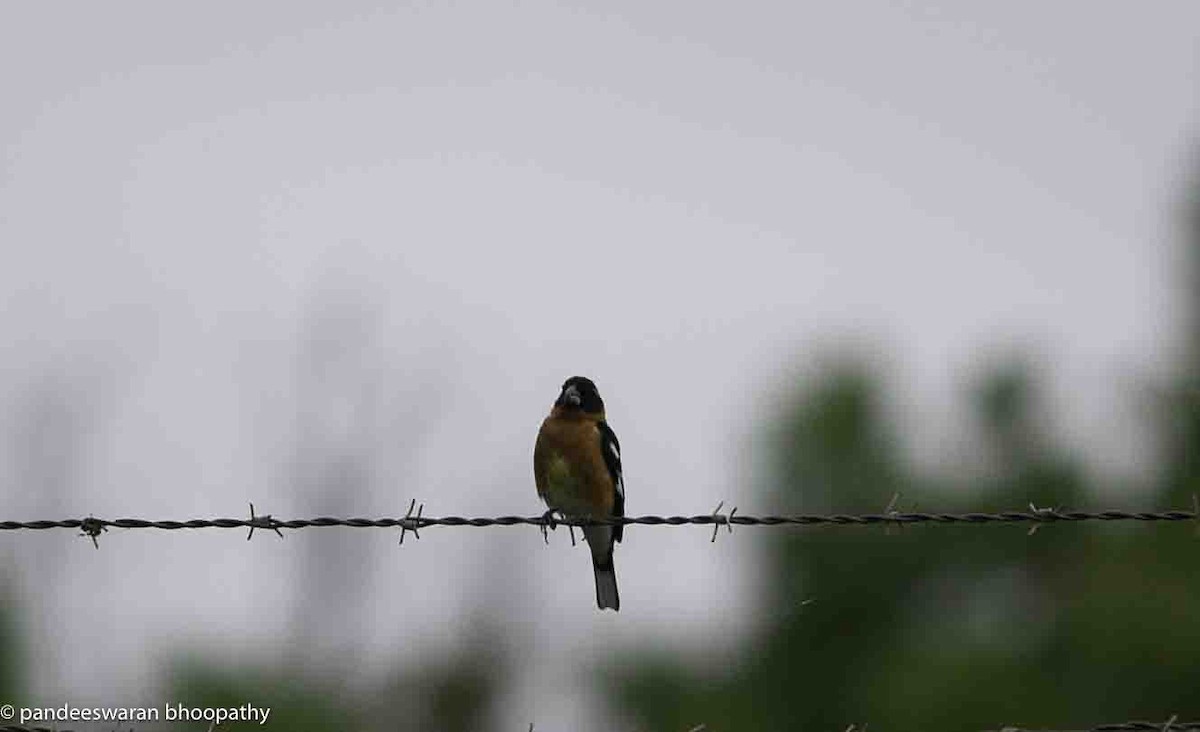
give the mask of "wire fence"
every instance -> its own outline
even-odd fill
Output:
[[[1043,524],[1091,522],[1180,522],[1200,520],[1200,508],[1193,497],[1193,510],[1141,511],[1112,510],[1080,511],[1029,506],[1029,510],[955,513],[906,512],[892,509],[896,498],[883,513],[858,514],[738,515],[736,507],[726,513],[721,512],[722,504],[709,514],[664,516],[655,515],[597,518],[556,517],[552,515],[475,517],[447,516],[423,516],[424,503],[419,508],[413,500],[403,517],[359,518],[320,517],[305,519],[277,519],[270,515],[257,515],[251,503],[248,518],[220,518],[177,520],[151,520],[139,518],[106,519],[95,517],[24,521],[0,520],[0,530],[25,530],[76,529],[95,542],[108,528],[175,530],[183,529],[248,528],[248,540],[256,529],[271,530],[282,536],[282,530],[335,527],[346,528],[400,528],[402,541],[409,531],[419,538],[419,530],[435,527],[481,527],[529,525],[546,530],[560,525],[575,527],[629,525],[662,526],[704,525],[713,527],[713,541],[722,526],[732,532],[733,526],[863,526],[928,524],[951,525],[1031,524],[1030,534]]]
[[[1188,730],[1200,730],[1200,721],[1178,721],[1177,717],[1173,716],[1164,722],[1136,721],[1102,724],[1090,727],[1066,729],[1056,728],[1032,728],[1007,726],[991,732],[1174,732]]]
[[[1008,726],[986,731],[989,732],[1181,732],[1189,730],[1200,730],[1200,721],[1179,721],[1173,716],[1164,722],[1132,721],[1103,724],[1089,727],[1071,728],[1033,728]],[[0,725],[0,732],[76,732],[70,729],[54,727],[7,725]],[[868,725],[854,725],[846,728],[844,732],[868,732]],[[706,724],[690,728],[687,732],[710,732]],[[110,728],[111,732],[126,732],[137,729],[133,727]],[[213,731],[213,726],[209,726],[209,732]],[[532,723],[529,729],[534,730]]]
[[[1043,508],[1030,504],[1028,510],[956,513],[907,512],[894,509],[898,494],[882,513],[850,514],[738,515],[736,507],[722,514],[723,502],[708,514],[663,516],[653,515],[600,518],[555,517],[549,513],[537,516],[437,517],[423,515],[424,506],[412,501],[403,517],[279,519],[256,513],[252,503],[248,517],[177,520],[152,520],[137,518],[102,519],[94,516],[54,520],[0,521],[0,531],[75,529],[98,545],[97,538],[110,528],[174,530],[185,529],[248,529],[247,541],[257,529],[270,530],[282,536],[282,531],[315,528],[399,528],[401,544],[409,531],[419,538],[419,530],[436,527],[456,527],[533,526],[545,531],[560,525],[574,528],[605,525],[682,526],[711,526],[713,542],[722,526],[731,532],[734,526],[776,527],[829,526],[899,526],[920,524],[981,526],[999,524],[1028,524],[1030,535],[1044,524],[1092,522],[1141,522],[1150,523],[1200,521],[1200,504],[1194,496],[1192,510],[1140,511],[1114,510],[1084,511]],[[1033,727],[1003,726],[990,732],[1162,732],[1200,730],[1200,721],[1180,721],[1174,716],[1164,722],[1130,721],[1067,729]],[[0,725],[0,732],[72,732],[68,729]],[[866,730],[853,724],[847,730]]]

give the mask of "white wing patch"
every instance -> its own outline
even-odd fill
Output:
[[[605,461],[614,475],[615,488],[622,501],[625,497],[620,451],[615,434],[606,423],[601,423],[601,438],[603,446],[609,454],[605,456]]]

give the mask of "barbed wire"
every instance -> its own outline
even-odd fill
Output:
[[[1173,716],[1165,722],[1136,721],[1102,724],[1089,727],[1069,728],[1033,728],[1006,726],[990,732],[1183,732],[1189,730],[1200,730],[1200,721],[1177,721],[1177,716]],[[0,725],[0,732],[73,732],[72,730],[55,727],[8,725]],[[851,725],[844,732],[864,732],[869,728],[865,726]],[[687,732],[702,732],[707,729],[707,725],[698,725]],[[133,731],[134,727],[113,728],[113,732]],[[530,728],[531,732],[534,728],[531,723]]]
[[[1171,522],[1194,521],[1200,518],[1200,507],[1194,502],[1192,511],[1135,511],[1117,510],[1079,511],[1037,507],[1030,503],[1028,511],[948,513],[908,512],[893,509],[897,499],[893,498],[883,513],[849,514],[739,515],[736,507],[726,513],[721,512],[722,502],[709,514],[664,516],[654,515],[599,518],[557,517],[548,514],[533,516],[508,515],[491,517],[423,516],[424,503],[414,512],[416,501],[411,501],[407,513],[403,517],[358,518],[319,517],[306,519],[276,519],[271,514],[257,515],[251,503],[249,518],[220,518],[177,520],[151,520],[139,518],[102,519],[94,516],[56,520],[0,521],[0,530],[26,530],[77,529],[95,543],[98,536],[110,528],[176,530],[182,529],[249,528],[248,540],[256,529],[271,530],[282,536],[282,529],[293,530],[330,527],[357,528],[401,528],[401,543],[409,531],[419,538],[419,530],[434,527],[479,527],[530,525],[546,530],[561,525],[571,527],[647,525],[652,526],[708,525],[713,527],[713,541],[722,525],[732,532],[733,526],[901,526],[913,524],[974,525],[1023,523],[1032,525],[1030,534],[1043,524],[1096,521],[1105,522]]]
[[[1193,496],[1193,511],[1128,511],[1122,510],[1070,511],[1059,508],[1040,508],[1031,503],[1028,511],[950,513],[906,512],[894,509],[899,497],[897,493],[883,513],[851,514],[737,515],[737,507],[722,514],[723,501],[710,514],[665,516],[653,515],[601,518],[555,517],[549,513],[537,516],[462,517],[458,516],[434,517],[423,515],[424,503],[418,507],[414,498],[404,517],[360,518],[319,517],[308,519],[275,519],[271,514],[259,515],[251,502],[249,517],[178,520],[150,520],[137,518],[103,519],[92,516],[80,519],[18,521],[0,520],[0,530],[21,530],[78,529],[98,546],[97,537],[109,528],[177,530],[181,529],[248,528],[247,541],[256,529],[272,530],[282,537],[282,530],[329,527],[358,528],[401,528],[401,543],[409,530],[419,539],[419,529],[434,527],[478,527],[529,525],[546,530],[557,526],[582,527],[605,525],[636,525],[661,526],[710,525],[714,542],[721,525],[731,532],[733,526],[863,526],[923,524],[952,525],[1031,524],[1030,534],[1040,526],[1049,523],[1099,521],[1175,522],[1200,520],[1200,502]],[[1200,722],[1180,722],[1174,715],[1165,722],[1133,721],[1103,724],[1073,730],[1003,726],[998,732],[1165,732],[1200,729]],[[0,732],[68,732],[57,728],[0,725]]]
[[[994,732],[1175,732],[1187,730],[1200,730],[1200,721],[1178,721],[1176,714],[1163,722],[1136,721],[1102,724],[1090,727],[1066,729],[1058,728],[1032,728],[1008,726],[1003,727]]]

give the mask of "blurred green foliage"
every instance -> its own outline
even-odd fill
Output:
[[[24,653],[19,626],[20,611],[12,585],[4,576],[0,574],[0,700],[22,699],[25,688],[23,670]]]
[[[767,569],[760,624],[735,657],[714,665],[702,652],[690,657],[654,648],[618,653],[598,674],[614,710],[646,730],[683,731],[703,722],[708,730],[844,730],[851,724],[879,729],[953,730],[1022,727],[1072,728],[1127,719],[1200,718],[1200,544],[1194,524],[1104,525],[1046,525],[1033,533],[1024,525],[809,528],[761,532],[761,562]],[[990,471],[967,488],[945,478],[955,470],[925,472],[910,464],[889,414],[883,380],[862,360],[849,359],[797,388],[794,397],[766,426],[770,493],[755,503],[777,512],[880,512],[901,494],[898,510],[995,511],[1026,507],[1082,507],[1114,503],[1111,494],[1100,500],[1099,470],[1060,446],[1034,370],[1019,358],[992,364],[971,393],[977,441]],[[476,626],[461,651],[450,651],[431,662],[405,663],[366,690],[313,672],[319,661],[243,669],[187,656],[171,662],[164,697],[198,707],[270,706],[273,730],[477,730],[490,726],[497,697],[507,690],[514,664],[495,631]],[[1189,341],[1177,380],[1162,390],[1148,428],[1161,430],[1162,457],[1154,483],[1128,492],[1130,505],[1187,509],[1200,487],[1200,199],[1190,207]],[[21,698],[23,666],[17,608],[6,585],[0,584],[0,699]]]
[[[260,667],[239,669],[201,657],[174,660],[166,698],[193,707],[239,707],[248,703],[272,709],[267,724],[275,730],[326,732],[331,730],[392,731],[440,730],[446,732],[467,732],[486,729],[494,713],[494,705],[512,673],[512,659],[496,631],[478,624],[465,632],[462,646],[418,663],[403,662],[381,680],[355,685],[330,675],[346,658],[312,659]],[[256,722],[222,724],[222,729],[261,729]]]
[[[1087,525],[1045,526],[1031,536],[1026,526],[898,527],[877,530],[822,528],[767,533],[761,559],[769,568],[762,627],[734,661],[715,665],[662,652],[644,652],[618,660],[605,675],[613,702],[644,729],[683,730],[703,721],[709,730],[844,729],[853,722],[888,729],[962,730],[1012,725],[1073,728],[1110,721],[1164,717],[1200,706],[1200,548],[1193,525],[1111,526]],[[1001,366],[983,380],[976,394],[981,437],[997,458],[994,475],[968,493],[907,466],[883,415],[880,384],[859,364],[847,364],[806,387],[781,420],[773,444],[777,488],[769,504],[780,512],[880,512],[900,489],[902,510],[912,504],[951,511],[1094,505],[1086,464],[1056,448],[1037,415],[1040,405],[1030,371],[1017,364]],[[1184,487],[1166,479],[1137,504],[1184,508],[1176,499]]]
[[[1031,535],[1027,527],[1003,525],[872,529],[817,528],[764,533],[761,560],[768,569],[761,624],[735,659],[712,664],[705,658],[647,649],[622,656],[601,670],[601,680],[618,712],[648,730],[687,730],[702,722],[708,730],[842,730],[852,723],[880,729],[963,730],[1018,726],[1073,729],[1117,720],[1200,717],[1200,543],[1194,525],[1075,525],[1044,526]],[[1200,480],[1200,203],[1192,202],[1189,348],[1177,382],[1164,389],[1147,429],[1159,429],[1164,450],[1154,484],[1100,497],[1099,471],[1058,445],[1034,370],[1019,359],[994,364],[975,384],[973,406],[978,441],[992,470],[966,487],[917,469],[907,461],[888,414],[882,380],[861,360],[846,360],[802,387],[768,428],[772,491],[763,504],[781,512],[881,512],[900,491],[900,511],[913,507],[950,511],[1092,506],[1115,503],[1190,510]]]
[[[259,708],[271,708],[268,723],[272,729],[298,730],[362,729],[362,708],[346,698],[351,695],[333,684],[310,681],[285,666],[235,668],[223,663],[218,664],[201,657],[190,657],[174,660],[169,676],[167,698],[173,704],[180,703],[189,708],[231,708],[250,703]],[[261,728],[256,721],[226,723],[222,726],[233,730]]]

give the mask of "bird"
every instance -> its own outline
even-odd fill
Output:
[[[534,448],[534,476],[538,494],[549,507],[545,517],[552,522],[555,511],[567,518],[607,518],[624,516],[625,494],[619,441],[606,419],[604,403],[594,382],[584,376],[572,376],[564,382],[549,414],[541,424]],[[613,560],[614,545],[623,539],[624,525],[584,526],[583,533],[591,552],[595,579],[597,604],[600,609],[619,611],[620,603]]]

